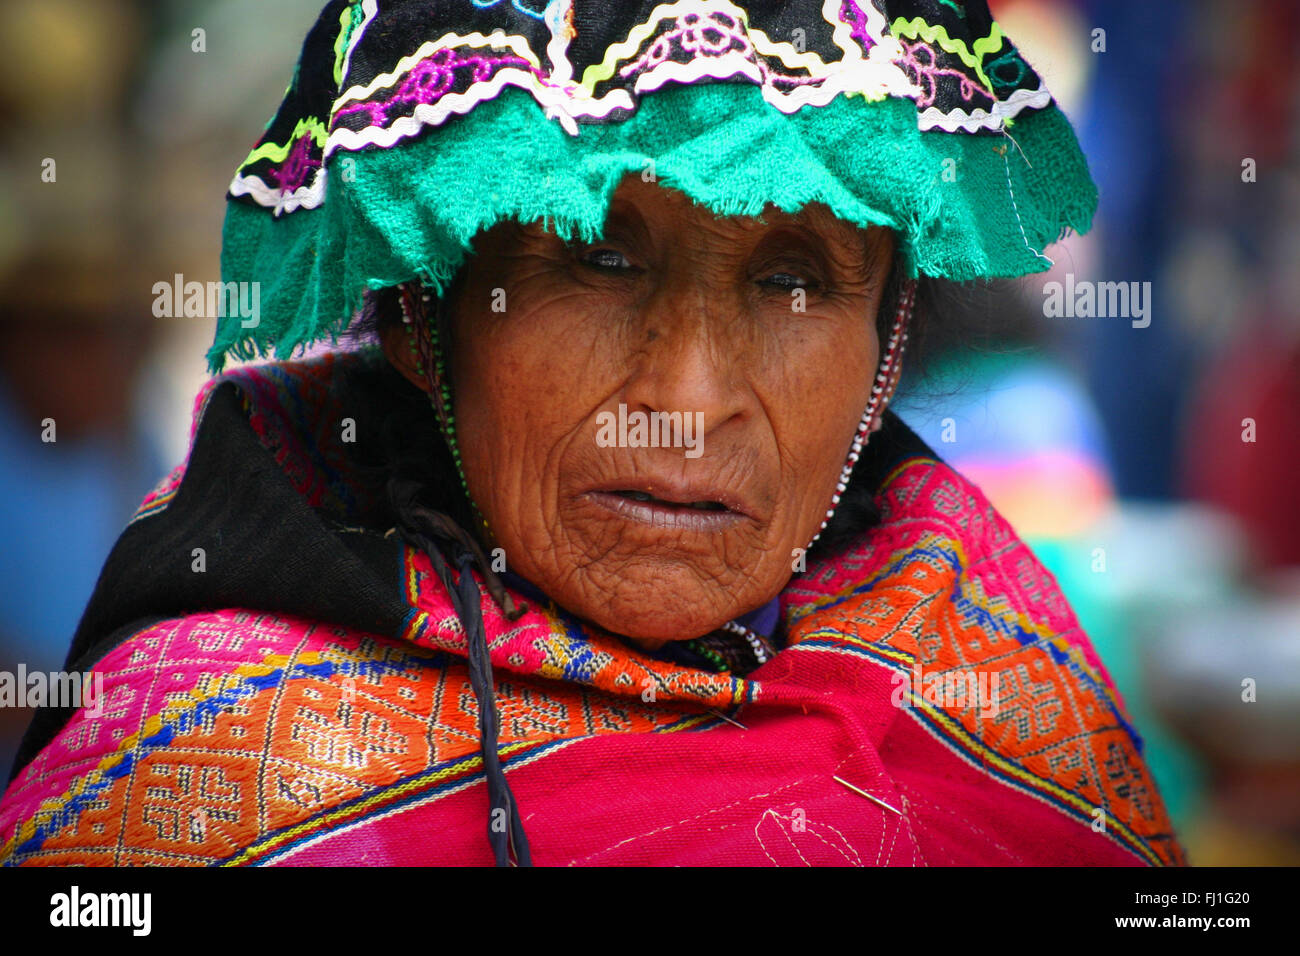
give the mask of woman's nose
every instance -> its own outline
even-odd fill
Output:
[[[645,306],[642,321],[634,333],[640,340],[633,343],[632,370],[625,386],[623,399],[630,411],[677,412],[694,416],[701,413],[706,432],[716,429],[744,411],[744,394],[741,374],[745,336],[735,328],[739,307],[704,288],[655,295]]]

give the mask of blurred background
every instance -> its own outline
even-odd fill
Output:
[[[1056,266],[1046,275],[960,291],[943,302],[944,318],[963,330],[959,339],[937,340],[895,407],[937,452],[978,483],[1056,575],[1145,736],[1147,756],[1193,864],[1300,864],[1300,51],[1298,0],[992,0],[993,13],[1045,80],[1075,124],[1102,196],[1095,229],[1048,249]],[[142,497],[186,453],[191,411],[213,330],[210,320],[152,317],[154,282],[217,280],[225,187],[285,92],[301,41],[322,0],[2,0],[6,26],[0,44],[0,347],[0,670],[58,670],[107,553]],[[1044,285],[1078,281],[1151,282],[1150,325],[1136,328],[1128,318],[1048,318]],[[31,712],[0,707],[0,766],[6,774]]]

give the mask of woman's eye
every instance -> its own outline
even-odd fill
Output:
[[[772,286],[782,289],[809,288],[813,285],[811,281],[801,276],[785,272],[779,272],[770,275],[760,280],[760,284]]]
[[[600,269],[614,271],[632,269],[631,263],[622,253],[610,248],[594,248],[582,254],[581,259],[584,263]]]

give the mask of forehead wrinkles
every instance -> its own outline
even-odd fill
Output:
[[[705,207],[691,202],[686,196],[659,188],[654,205],[615,200],[610,217],[644,218],[648,223],[669,233],[675,241],[680,241],[682,252],[692,254],[706,252],[716,255],[743,255],[769,235],[781,231],[793,231],[808,238],[823,252],[833,265],[864,281],[870,278],[891,248],[890,231],[883,227],[862,228],[838,218],[823,204],[810,204],[796,213],[789,213],[772,206],[757,216],[718,217]]]

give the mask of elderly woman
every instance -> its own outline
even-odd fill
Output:
[[[931,281],[1025,274],[1048,266],[1043,246],[1090,223],[1096,195],[1068,122],[980,2],[619,3],[332,1],[309,35],[285,103],[231,184],[222,273],[243,306],[221,316],[210,364],[276,349],[282,359],[215,377],[197,397],[189,457],[147,498],[115,548],[73,641],[67,667],[103,681],[100,705],[39,712],[0,810],[0,858],[11,864],[758,864],[1181,863],[1182,856],[1121,701],[1053,580],[983,497],[886,410]],[[362,345],[286,360],[296,348],[344,333]]]

